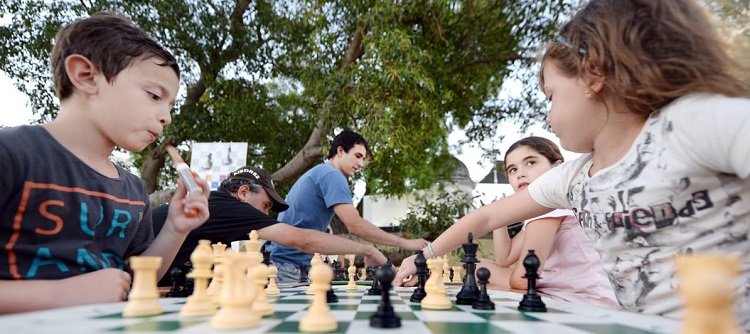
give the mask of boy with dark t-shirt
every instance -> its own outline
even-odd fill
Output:
[[[260,238],[289,246],[307,253],[336,254],[362,254],[369,265],[383,265],[386,261],[385,256],[373,247],[344,238],[314,230],[304,229],[281,223],[268,215],[270,210],[281,213],[289,207],[276,191],[270,176],[264,169],[247,165],[234,171],[220,186],[218,191],[212,191],[209,200],[210,218],[201,226],[192,231],[182,245],[170,268],[178,268],[189,260],[200,239],[210,240],[214,243],[221,242],[227,245],[235,240],[248,239],[248,233],[253,230],[257,231]],[[158,233],[166,218],[169,206],[165,204],[153,210],[154,233]],[[167,286],[171,284],[169,277],[165,276],[159,283],[160,286]]]
[[[100,13],[63,27],[56,36],[51,58],[56,92],[60,101],[59,116],[49,124],[0,129],[0,243],[3,247],[0,253],[0,314],[85,304],[125,301],[132,277],[125,271],[127,258],[134,255],[160,256],[164,259],[157,275],[163,275],[187,234],[208,219],[208,185],[203,181],[199,181],[203,191],[188,194],[183,184],[179,183],[166,224],[157,238],[153,236],[148,193],[143,181],[110,161],[110,156],[116,145],[134,153],[154,142],[171,120],[170,114],[179,85],[179,69],[173,56],[127,19],[114,14]],[[197,215],[184,215],[197,209]]]

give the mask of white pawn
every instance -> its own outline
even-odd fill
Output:
[[[218,303],[218,296],[221,290],[221,285],[223,280],[222,267],[225,252],[227,245],[220,242],[212,245],[213,253],[213,278],[206,291],[207,295],[212,296],[215,302]]]
[[[355,282],[354,277],[355,279],[356,266],[352,264],[351,264],[348,269],[349,281],[346,287],[346,290],[358,290],[358,287]]]
[[[276,278],[278,274],[278,270],[276,266],[271,266],[268,268],[269,272],[269,282],[267,287],[265,290],[266,295],[276,295],[280,294],[280,290],[277,285],[276,282]]]
[[[199,244],[191,254],[190,259],[193,264],[193,270],[186,276],[194,279],[194,290],[192,295],[188,297],[185,304],[180,311],[180,316],[187,317],[211,315],[215,313],[217,309],[217,305],[213,302],[211,297],[207,293],[208,279],[212,277],[211,264],[213,259],[210,240],[199,240]]]
[[[157,284],[156,273],[162,262],[162,258],[153,256],[134,256],[130,258],[130,265],[134,273],[134,282],[129,296],[129,300],[123,312],[123,317],[133,317],[157,315],[162,313],[162,308],[158,301],[160,295],[158,291]]]
[[[318,264],[322,264],[324,263],[321,257],[320,253],[314,253],[314,255],[312,259],[311,260],[311,268]],[[311,295],[315,292],[312,291],[312,286],[310,286],[306,292],[306,294]],[[309,271],[308,274],[309,276]]]
[[[299,321],[299,330],[305,332],[325,332],[337,330],[338,325],[336,320],[330,313],[330,308],[326,301],[326,293],[331,287],[330,283],[333,278],[333,270],[328,265],[320,264],[312,267],[310,271],[311,285],[314,295],[312,304],[309,308],[307,314]]]

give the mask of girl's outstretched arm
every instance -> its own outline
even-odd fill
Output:
[[[518,261],[511,274],[509,284],[511,288],[525,290],[528,285],[528,280],[523,278],[526,272],[522,264],[524,258],[530,249],[534,250],[540,262],[538,272],[540,275],[549,256],[558,229],[565,217],[549,217],[535,220],[527,224],[524,232],[523,239],[519,239],[515,244],[521,245],[516,250],[515,256]]]
[[[432,244],[432,248],[436,256],[442,256],[466,242],[468,234],[470,231],[476,239],[496,229],[505,227],[513,223],[538,216],[552,211],[552,209],[541,206],[532,199],[526,188],[514,194],[501,199],[469,213],[440,235]],[[414,257],[412,256],[403,261],[394,280],[395,286],[400,286],[404,278],[415,273],[416,269],[413,264]],[[426,258],[433,258],[427,247],[423,252]]]

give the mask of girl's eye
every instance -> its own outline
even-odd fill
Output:
[[[533,161],[528,161],[526,165],[528,166],[532,166],[537,162]]]
[[[513,174],[516,170],[516,168],[512,168],[508,170],[507,173],[509,174]]]
[[[154,101],[160,101],[161,99],[162,98],[158,95],[150,92],[147,92]]]

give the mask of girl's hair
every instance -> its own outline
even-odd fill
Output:
[[[540,74],[540,84],[544,85],[543,68],[552,62],[562,74],[570,78],[580,78],[589,85],[596,76],[602,78],[604,85],[603,95],[607,94],[618,98],[616,103],[623,104],[633,113],[647,115],[661,108],[679,97],[696,92],[718,93],[730,96],[748,96],[748,85],[741,80],[747,70],[730,56],[726,42],[720,38],[718,31],[704,9],[692,0],[591,0],[585,7],[575,14],[571,20],[562,26],[558,36],[545,47]]]
[[[520,140],[511,145],[505,155],[504,163],[507,167],[507,155],[516,149],[522,146],[527,146],[540,154],[547,159],[552,164],[558,161],[565,161],[557,145],[551,141],[545,138],[533,136],[529,136]]]

